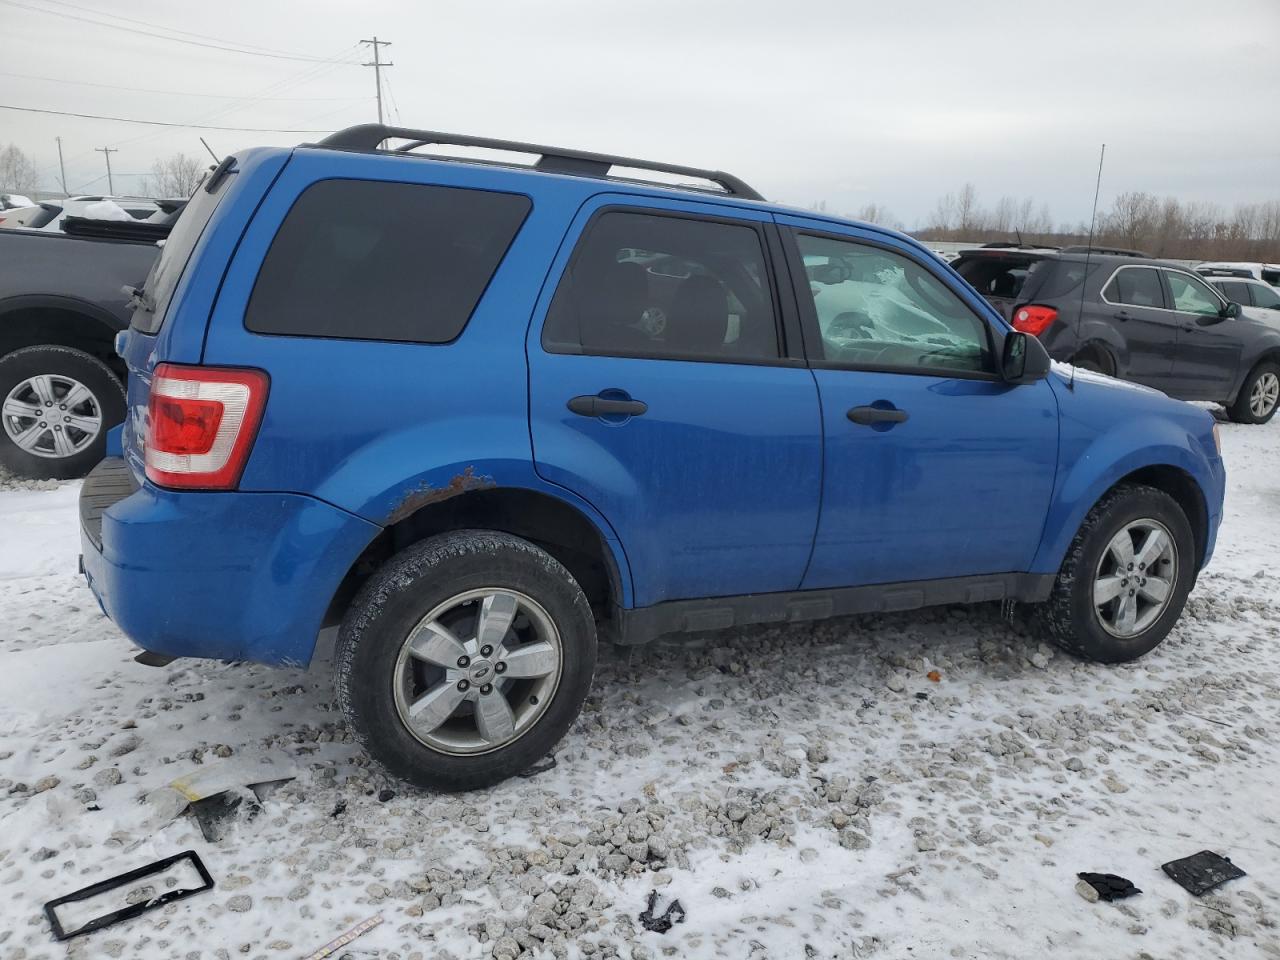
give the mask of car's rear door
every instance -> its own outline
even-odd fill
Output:
[[[1166,296],[1180,327],[1176,357],[1170,383],[1172,392],[1181,399],[1226,400],[1238,378],[1243,346],[1236,320],[1220,317],[1227,301],[1200,278],[1188,272],[1162,268]]]
[[[620,194],[595,196],[582,207],[551,270],[528,335],[530,426],[537,473],[585,498],[608,520],[628,557],[637,607],[677,599],[795,590],[800,585],[816,528],[822,468],[821,419],[815,382],[800,353],[792,294],[779,290],[777,237],[768,214],[746,208]]]
[[[786,232],[806,340],[821,398],[824,426],[824,482],[821,519],[804,588],[828,588],[1027,571],[1039,543],[1055,477],[1058,443],[1058,402],[1048,381],[1010,387],[994,371],[1003,331],[971,292],[953,287],[934,262],[907,243],[881,233],[796,217],[777,217]]]
[[[1112,321],[1126,348],[1117,359],[1116,377],[1162,389],[1169,388],[1176,350],[1180,324],[1176,315],[1167,308],[1165,291],[1157,269],[1153,267],[1127,264],[1117,268],[1102,288],[1100,308],[1110,311]]]

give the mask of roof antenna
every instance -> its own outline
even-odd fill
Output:
[[[216,164],[221,162],[221,160],[203,137],[199,137],[199,139],[211,156]]]
[[[1017,238],[1018,244],[1020,248],[1024,246],[1020,231],[1020,228],[1015,228],[1015,233]]]
[[[1074,390],[1076,363],[1075,353],[1079,351],[1080,325],[1083,318],[1085,298],[1085,292],[1088,280],[1091,257],[1093,248],[1097,208],[1100,190],[1100,184],[1105,154],[1105,143],[1102,143],[1101,149],[1089,232],[1084,271],[1081,281],[1080,310],[1075,325],[1074,347],[1068,389]]]

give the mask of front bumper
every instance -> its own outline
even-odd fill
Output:
[[[315,498],[295,494],[228,492],[177,492],[135,482],[122,458],[106,458],[86,479],[80,495],[83,573],[104,611],[131,640],[148,651],[171,656],[243,660],[274,664],[307,665],[324,616],[340,582],[380,527]]]

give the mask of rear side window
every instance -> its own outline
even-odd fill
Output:
[[[532,201],[521,195],[430,185],[330,179],[312,185],[300,195],[283,222],[262,264],[245,316],[246,328],[263,334],[429,343],[449,343],[461,333],[530,209]]]
[[[548,352],[652,358],[745,362],[776,359],[780,351],[772,296],[760,234],[754,226],[656,214],[606,210],[590,223],[558,288],[544,328],[542,342]]]
[[[1248,285],[1238,281],[1217,281],[1212,284],[1225,296],[1230,300],[1237,303],[1246,305],[1250,303]]]
[[[203,181],[181,212],[168,237],[162,242],[160,254],[143,285],[144,296],[132,315],[131,326],[143,333],[154,334],[160,329],[174,291],[185,269],[195,247],[234,176],[224,176],[212,194],[206,190]]]
[[[1155,269],[1147,268],[1121,268],[1115,275],[1104,290],[1104,298],[1113,303],[1145,307],[1164,308],[1164,299],[1159,276]]]

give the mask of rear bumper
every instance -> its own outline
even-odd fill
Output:
[[[308,664],[325,612],[341,580],[379,527],[315,498],[292,494],[176,492],[134,482],[123,459],[107,458],[87,477],[81,492],[81,527],[84,574],[104,611],[129,638],[144,649],[169,656],[245,660],[274,664]]]

